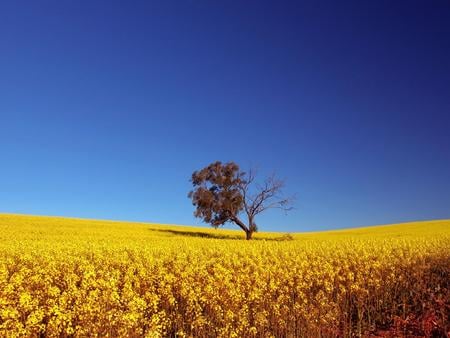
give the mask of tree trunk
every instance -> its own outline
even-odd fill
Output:
[[[232,218],[232,221],[238,225],[246,234],[246,239],[250,241],[253,231],[246,226],[239,218],[235,216],[235,217]]]

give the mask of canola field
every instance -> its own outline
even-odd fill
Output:
[[[286,235],[277,233],[257,233],[253,241],[244,241],[244,232],[164,225],[0,214],[0,337],[334,337],[429,336],[444,337],[449,333],[450,233],[450,220],[411,223],[325,232]]]

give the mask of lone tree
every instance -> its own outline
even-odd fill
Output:
[[[227,222],[232,222],[239,226],[246,234],[246,239],[251,240],[253,233],[257,231],[257,226],[255,222],[255,217],[264,211],[272,208],[276,208],[287,211],[291,210],[292,197],[286,198],[281,196],[282,189],[284,186],[284,182],[277,179],[274,175],[268,176],[262,184],[255,183],[255,169],[248,172],[241,171],[235,162],[223,163],[217,161],[200,170],[193,173],[191,181],[194,187],[188,196],[196,208],[194,215],[216,228],[223,225]],[[246,218],[246,224],[240,217],[243,213]]]

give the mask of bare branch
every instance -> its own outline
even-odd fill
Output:
[[[251,220],[258,214],[268,209],[274,209],[272,208],[280,209],[286,212],[292,210],[292,206],[291,205],[294,199],[293,197],[283,197],[281,193],[285,183],[281,180],[277,179],[274,173],[265,180],[263,184],[256,184],[256,192],[254,196],[249,196],[248,191],[249,185],[244,186],[245,194],[244,203],[246,212]],[[252,183],[255,177],[252,176]]]

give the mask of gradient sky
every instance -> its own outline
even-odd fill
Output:
[[[191,172],[217,160],[234,160],[244,168],[258,165],[262,177],[273,170],[286,180],[286,194],[297,193],[296,210],[288,214],[270,212],[256,220],[262,231],[301,231],[450,217],[450,1],[443,1],[278,1],[43,1],[10,0],[0,4],[0,212],[38,214],[185,224],[202,224],[192,216],[193,208],[187,197]]]

